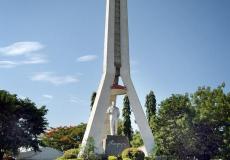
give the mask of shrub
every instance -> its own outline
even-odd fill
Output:
[[[110,156],[109,155],[108,160],[117,160],[117,157],[115,156]]]
[[[71,149],[66,151],[65,150],[63,157],[64,158],[66,159],[70,159],[77,158],[79,151],[79,149]]]
[[[81,156],[81,158],[83,158],[85,160],[95,160],[97,159],[97,155],[94,153],[95,147],[95,143],[93,137],[89,137],[85,146],[84,147],[84,151]]]
[[[122,153],[122,157],[123,159],[128,158],[134,160],[144,160],[145,156],[145,154],[141,151],[136,148],[129,148],[125,149]]]
[[[122,160],[132,160],[129,158],[125,158]]]
[[[57,160],[61,160],[72,159],[76,159],[78,155],[79,151],[79,149],[71,149],[66,151],[65,151],[63,156],[58,158]]]

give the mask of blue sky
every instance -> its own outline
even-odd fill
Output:
[[[28,97],[40,105],[46,105],[49,110],[47,117],[51,126],[68,125],[73,125],[83,122],[87,122],[89,114],[89,103],[91,93],[97,89],[102,71],[105,10],[105,0],[39,0],[35,1],[25,0],[0,0],[0,88],[17,94],[21,97]],[[142,104],[144,104],[145,95],[153,89],[159,102],[174,93],[194,92],[198,87],[203,85],[215,87],[225,81],[227,92],[230,88],[230,76],[229,72],[230,66],[230,0],[157,0],[139,1],[129,0],[129,14],[130,48],[132,75],[133,80]]]

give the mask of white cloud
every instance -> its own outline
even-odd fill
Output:
[[[55,85],[67,84],[71,83],[75,83],[79,81],[75,76],[65,75],[67,76],[58,76],[56,75],[52,72],[40,72],[42,73],[37,73],[33,76],[32,76],[31,80],[36,81],[47,82],[51,83]]]
[[[12,68],[17,66],[18,64],[12,61],[0,61],[0,68]]]
[[[53,99],[53,96],[48,94],[45,94],[41,96],[45,98],[48,99]]]
[[[12,68],[22,65],[37,64],[47,63],[48,62],[45,58],[37,56],[33,57],[31,57],[28,59],[20,61],[16,61],[4,60],[0,60],[0,68]]]
[[[44,48],[44,47],[41,43],[37,42],[31,42],[33,41],[29,42],[29,41],[27,42],[17,42],[12,44],[8,46],[2,47],[0,49],[0,53],[4,54],[2,55],[11,56],[15,56],[27,54],[29,53],[38,51]]]
[[[40,54],[34,52],[42,50],[44,47],[41,43],[37,42],[17,42],[5,47],[0,47],[0,55],[7,56],[9,57],[16,56],[20,58],[17,60],[0,60],[0,68],[13,68],[22,65],[36,64],[40,64],[48,62],[44,56]],[[19,56],[23,56],[22,58]]]
[[[38,55],[34,55],[28,58],[28,59],[21,62],[23,64],[38,64],[47,63],[48,61],[43,57],[45,56]]]
[[[77,59],[78,62],[86,62],[93,61],[97,59],[97,56],[95,55],[84,55],[86,56],[82,56]]]

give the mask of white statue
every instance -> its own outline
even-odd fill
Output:
[[[113,135],[117,135],[118,121],[120,114],[119,108],[114,105],[114,102],[112,102],[112,106],[109,107],[107,111],[108,115],[109,113],[110,125],[110,134]]]

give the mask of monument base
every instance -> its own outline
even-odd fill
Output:
[[[108,155],[112,155],[117,156],[121,154],[123,150],[130,147],[128,138],[125,136],[119,136],[111,135],[107,135],[107,136],[103,141],[103,148],[105,152],[105,155],[110,156]]]

